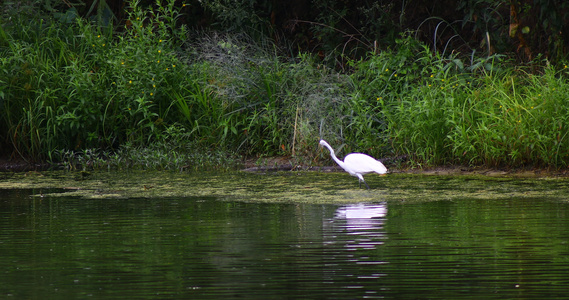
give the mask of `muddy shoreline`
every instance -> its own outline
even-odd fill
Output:
[[[17,172],[34,171],[46,169],[52,166],[47,163],[38,163],[30,162],[20,158],[14,158],[0,157],[0,172]]]
[[[569,177],[569,169],[518,168],[514,169],[458,166],[438,166],[427,168],[405,168],[401,169],[389,168],[389,173],[399,173],[429,175],[471,175],[494,176],[531,177]],[[306,166],[293,164],[291,159],[284,157],[273,157],[275,158],[247,159],[243,161],[243,171],[252,172],[302,171],[339,172],[344,171],[336,165],[326,166]],[[59,167],[46,163],[39,163],[29,162],[19,158],[13,159],[4,157],[0,157],[0,172],[16,172],[39,171]]]

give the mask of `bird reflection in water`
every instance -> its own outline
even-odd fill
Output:
[[[386,203],[376,203],[372,204],[366,203],[358,203],[356,204],[351,204],[339,207],[336,211],[333,219],[331,223],[332,227],[332,231],[345,233],[340,236],[352,237],[344,241],[345,247],[353,250],[360,249],[375,249],[376,246],[383,244],[387,236],[383,227],[386,220],[387,211],[387,207]],[[336,244],[338,241],[334,241]]]

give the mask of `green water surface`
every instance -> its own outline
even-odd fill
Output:
[[[388,175],[366,177],[372,190],[359,189],[357,179],[342,173],[327,174],[314,172],[259,174],[241,172],[194,174],[159,172],[104,172],[87,174],[64,172],[0,174],[0,297],[19,299],[215,299],[230,298],[253,299],[466,299],[565,299],[569,288],[569,181],[555,178],[529,179],[452,176]]]

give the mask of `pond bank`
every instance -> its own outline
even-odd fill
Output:
[[[34,170],[39,170],[49,168],[51,164],[45,163],[38,163],[28,162],[21,158],[17,158],[3,157],[0,156],[0,172],[4,172],[9,171],[14,172],[18,172]]]
[[[420,168],[391,168],[387,165],[389,173],[431,175],[474,175],[489,176],[493,177],[498,176],[505,176],[525,178],[556,177],[569,177],[569,169],[557,169],[535,168],[528,167],[522,168],[495,168],[459,166],[443,166]],[[243,171],[254,172],[294,171],[301,170],[309,171],[332,172],[344,172],[338,165],[324,166],[306,166],[294,164],[294,159],[285,157],[268,157],[264,158],[248,159],[244,161],[244,167]]]
[[[543,177],[569,177],[569,169],[557,169],[535,168],[530,167],[509,169],[505,168],[472,167],[462,166],[443,166],[420,168],[390,168],[388,165],[389,173],[431,175],[464,175],[499,176],[522,177],[536,178]],[[263,158],[251,158],[243,160],[243,171],[252,172],[298,171],[344,172],[338,165],[320,166],[309,166],[296,163],[295,159],[288,157],[267,157]],[[24,161],[26,160],[19,158],[0,157],[0,172],[22,172],[36,170],[44,170],[53,166],[46,162],[37,163]]]

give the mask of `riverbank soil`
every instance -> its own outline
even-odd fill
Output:
[[[454,166],[439,166],[430,168],[403,168],[399,169],[389,168],[389,173],[402,173],[428,175],[471,175],[494,176],[531,177],[569,177],[569,169],[553,170],[555,169],[529,168],[504,169],[494,168],[476,167]],[[295,164],[295,160],[287,157],[265,157],[263,158],[251,158],[243,160],[243,170],[253,172],[295,171],[299,171],[344,172],[338,165],[326,166],[305,166]],[[0,156],[0,172],[19,172],[45,169],[51,167],[46,163],[38,163],[30,162],[18,157]]]
[[[458,166],[441,166],[426,168],[391,168],[388,166],[389,173],[400,173],[430,175],[470,175],[493,176],[530,177],[569,177],[569,169],[549,169],[528,167],[511,169],[501,168],[474,167]],[[294,164],[294,159],[283,157],[268,157],[266,158],[246,159],[244,162],[244,171],[259,172],[305,170],[311,171],[334,172],[344,172],[338,165],[309,167]]]
[[[48,166],[47,164],[34,163],[26,161],[20,158],[13,158],[0,156],[0,172],[10,171],[15,172],[37,170],[44,168]]]

